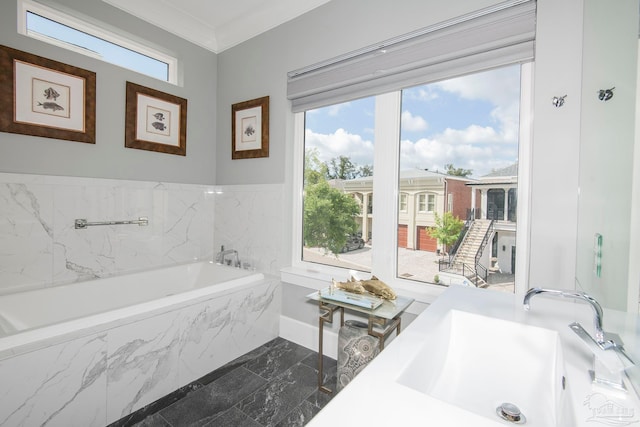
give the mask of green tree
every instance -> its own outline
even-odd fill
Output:
[[[360,177],[367,177],[373,175],[373,165],[358,165],[352,162],[350,158],[346,156],[340,156],[336,158],[333,158],[329,161],[324,163],[324,165],[327,179],[337,179],[348,180]]]
[[[325,179],[328,173],[327,169],[327,165],[319,160],[319,153],[317,148],[310,148],[305,151],[304,178],[304,186],[311,184],[315,184]]]
[[[330,186],[326,180],[305,186],[303,236],[305,246],[311,246],[320,247],[335,254],[340,253],[346,242],[347,235],[357,232],[357,224],[354,217],[359,213],[360,208],[357,202],[350,196]]]
[[[358,175],[361,177],[366,177],[373,176],[373,166],[369,165],[358,166]]]
[[[471,175],[473,171],[471,170],[460,168],[454,168],[453,164],[446,164],[445,166],[445,170],[448,175],[464,177]]]
[[[328,172],[327,179],[338,179],[347,180],[355,178],[357,174],[357,169],[349,157],[345,156],[340,156],[337,158],[333,158],[329,161],[327,166]]]
[[[437,213],[434,213],[436,226],[428,229],[427,231],[430,236],[437,239],[440,243],[444,245],[445,249],[456,242],[461,231],[464,226],[464,222],[458,218],[453,216],[452,212],[445,212],[441,218]]]

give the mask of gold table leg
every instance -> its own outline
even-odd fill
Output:
[[[333,322],[334,313],[338,308],[340,312],[340,326],[344,326],[344,308],[329,304],[319,301],[319,307],[321,311],[321,315],[319,317],[319,334],[318,357],[318,387],[320,391],[331,394],[332,390],[323,385],[323,333],[324,323],[332,324]],[[322,313],[323,309],[326,312]]]
[[[344,307],[337,306],[319,301],[319,306],[321,313],[319,317],[319,332],[318,355],[318,387],[320,391],[330,394],[334,392],[323,384],[323,332],[325,323],[333,324],[334,312],[339,309],[340,313],[340,326],[344,326]],[[386,319],[373,316],[369,316],[368,323],[368,334],[378,338],[380,351],[384,350],[384,344],[385,340],[395,328],[396,332],[396,336],[400,333],[401,327],[401,317],[399,315],[389,321]],[[374,325],[382,326],[383,330],[379,331],[374,330]]]
[[[395,328],[396,332],[396,336],[400,333],[401,327],[401,319],[400,315],[399,315],[388,322],[386,319],[373,316],[369,316],[368,325],[368,334],[378,338],[379,342],[380,351],[384,350],[384,344],[385,340]],[[385,328],[380,332],[373,329],[375,324]]]

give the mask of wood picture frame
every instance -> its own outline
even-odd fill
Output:
[[[269,96],[232,104],[232,159],[260,158],[269,156]]]
[[[187,100],[179,97],[127,81],[126,86],[125,131],[125,147],[178,155],[186,156]]]
[[[95,144],[96,116],[96,73],[91,71],[4,46],[0,44],[0,131],[5,132]]]

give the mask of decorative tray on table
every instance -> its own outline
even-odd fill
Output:
[[[373,310],[380,306],[383,302],[383,300],[372,295],[364,294],[358,294],[346,291],[331,286],[319,291],[318,290],[320,298],[353,305]]]

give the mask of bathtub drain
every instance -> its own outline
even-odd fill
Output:
[[[522,424],[526,423],[526,419],[517,406],[511,403],[505,402],[496,408],[496,412],[500,418],[515,424]]]

